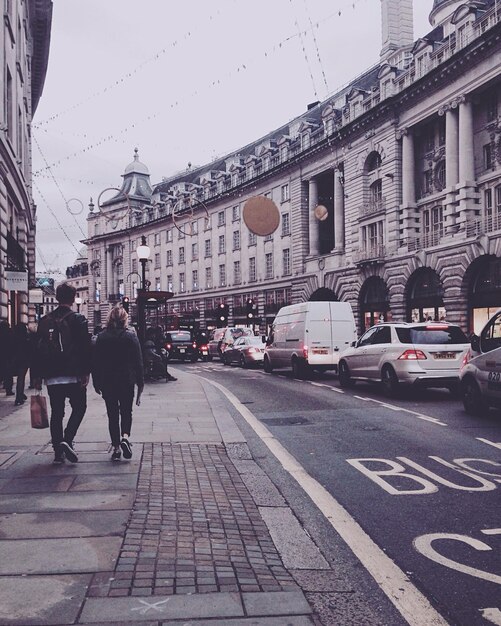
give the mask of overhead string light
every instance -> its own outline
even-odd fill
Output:
[[[294,22],[297,29],[300,42],[303,53],[310,76],[312,83],[314,93],[316,98],[318,99],[318,94],[312,69],[308,56],[306,49],[305,42],[297,17],[296,17]],[[289,0],[292,8],[293,6],[293,0]],[[306,36],[306,31],[304,33]]]
[[[303,0],[305,9],[307,13],[310,26],[310,30],[315,47],[318,61],[321,71],[326,90],[326,96],[329,92],[329,89],[326,76],[321,58],[318,44],[317,39],[315,33],[315,28],[312,22],[311,17],[307,3],[307,0]]]

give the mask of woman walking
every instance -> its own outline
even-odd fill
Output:
[[[106,329],[99,333],[94,347],[92,375],[94,387],[97,393],[102,394],[107,410],[110,437],[113,450],[111,460],[119,461],[123,452],[124,459],[130,459],[132,455],[130,439],[132,419],[132,408],[134,397],[134,389],[137,384],[137,405],[144,387],[143,366],[140,345],[134,330],[128,328],[128,314],[122,307],[116,306],[109,312]]]

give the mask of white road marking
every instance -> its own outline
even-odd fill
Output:
[[[371,398],[365,398],[357,396],[353,397],[363,400],[371,401],[381,405],[392,410],[405,412],[410,414],[419,419],[433,423],[437,425],[447,426],[447,424],[434,417],[428,416],[418,412],[381,401]]]
[[[501,449],[501,443],[497,442],[492,442],[486,439],[477,437],[476,439],[486,444],[490,445],[499,449]]]
[[[482,529],[480,532],[486,535],[500,535],[501,533],[501,529]]]
[[[482,608],[484,609],[479,609],[484,619],[496,625],[497,626],[501,626],[501,611],[497,608]]]
[[[447,622],[433,607],[426,597],[409,581],[408,577],[378,546],[347,511],[320,483],[310,476],[297,460],[291,455],[273,435],[235,395],[223,386],[211,380],[203,380],[219,389],[233,405],[254,431],[258,435],[287,472],[292,476],[316,505],[337,532],[343,539],[410,626],[447,626]]]

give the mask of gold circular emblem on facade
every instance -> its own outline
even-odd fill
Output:
[[[243,208],[243,218],[244,222],[251,232],[257,235],[264,236],[272,234],[278,227],[280,220],[280,213],[275,203],[270,199],[263,196],[255,196],[247,200]]]

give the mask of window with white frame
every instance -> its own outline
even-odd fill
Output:
[[[240,231],[234,231],[233,234],[233,250],[240,250]]]
[[[173,264],[173,255],[172,250],[167,250],[166,255],[166,266],[172,266]]]
[[[159,233],[155,233],[154,238],[154,245],[156,246],[161,244],[161,234]]]
[[[156,279],[155,286],[155,290],[157,291],[161,291],[161,282],[160,278],[157,277]]]
[[[218,226],[220,227],[225,225],[225,212],[224,210],[218,212]]]
[[[489,143],[483,146],[483,157],[484,169],[488,169],[492,168],[493,164],[493,156],[492,145],[493,144]]]
[[[234,284],[240,284],[241,282],[241,266],[240,261],[234,261],[233,268],[233,280]]]
[[[207,267],[206,269],[205,267],[205,285],[206,289],[208,289],[212,288],[212,269],[211,267]]]
[[[173,292],[173,276],[171,275],[167,275],[167,289],[169,292]]]
[[[166,237],[165,239],[166,243],[169,243],[173,241],[173,234],[172,229],[168,229],[164,232],[166,233]]]
[[[225,237],[224,235],[220,235],[218,241],[218,250],[219,254],[224,254],[225,252]]]
[[[208,216],[204,218],[204,230],[210,230],[211,228],[211,216]]]
[[[254,233],[249,231],[248,241],[248,245],[251,246],[253,246],[257,244],[257,235]]]
[[[193,291],[197,291],[199,289],[198,280],[198,270],[193,270],[192,273],[192,289]]]
[[[178,230],[178,240],[181,240],[185,238],[185,233],[183,229],[184,229],[186,225],[182,225],[180,230]]]
[[[137,245],[137,241],[135,240],[131,240],[130,243],[130,251],[133,252],[136,250]]]
[[[134,258],[133,260],[132,258],[131,269],[133,273],[137,273],[137,263],[138,263],[137,259]]]
[[[185,278],[185,274],[184,272],[179,274],[179,291],[182,293],[186,291]]]
[[[362,250],[367,251],[374,252],[378,251],[380,247],[384,245],[383,222],[382,220],[363,226],[361,230],[362,238]]]
[[[225,287],[226,285],[226,268],[225,264],[220,264],[219,267],[219,286],[221,287]]]
[[[249,281],[251,282],[256,281],[256,258],[254,257],[250,257],[249,260]]]
[[[290,253],[290,249],[283,249],[282,253],[283,275],[286,276],[290,275],[291,273]]]
[[[179,250],[179,263],[184,263],[185,261],[185,249],[184,247],[180,247]]]
[[[264,242],[268,242],[273,241],[273,234],[269,234],[265,236],[264,241]]]
[[[273,253],[266,253],[265,258],[265,275],[266,279],[270,279],[273,278]]]
[[[204,243],[204,255],[206,259],[212,255],[211,243],[211,241],[210,239],[206,239]]]
[[[240,218],[240,206],[238,205],[232,207],[232,221],[238,221]]]
[[[286,236],[290,235],[290,217],[289,213],[282,213],[282,236]]]
[[[430,246],[437,245],[444,234],[444,229],[443,206],[437,206],[424,210],[423,216],[424,218],[424,223],[425,245]]]
[[[281,186],[281,202],[285,202],[289,200],[290,199],[289,192],[289,184],[285,184]]]
[[[191,224],[191,234],[194,235],[198,234],[198,223],[197,221],[193,221]]]
[[[192,244],[191,255],[192,253],[192,260],[197,260],[198,258],[198,242],[197,244],[196,242]]]
[[[154,257],[154,269],[160,269],[161,265],[160,257],[160,253],[156,253]]]

